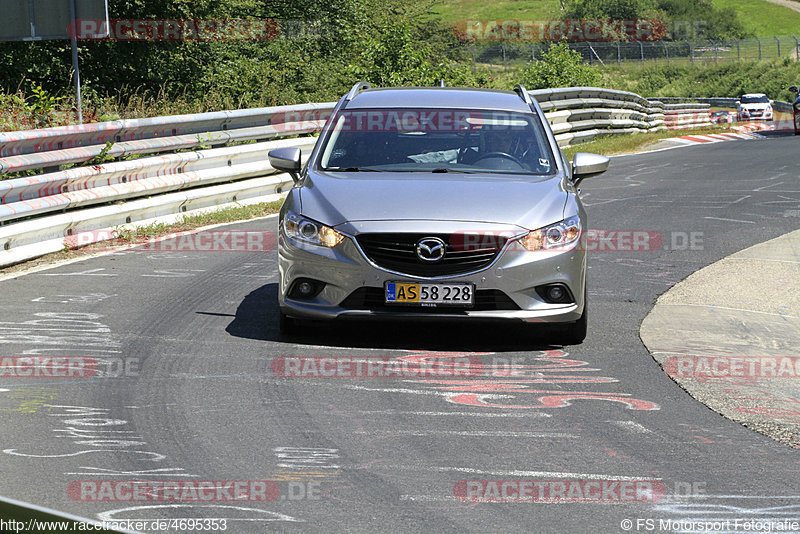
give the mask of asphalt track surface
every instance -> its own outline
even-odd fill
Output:
[[[610,172],[581,184],[592,229],[659,232],[664,246],[654,251],[595,251],[589,258],[589,336],[581,346],[548,346],[546,333],[495,325],[355,323],[312,331],[299,338],[282,339],[276,331],[276,253],[120,252],[0,282],[0,351],[4,355],[90,356],[106,362],[113,375],[120,360],[129,365],[127,376],[86,379],[2,378],[0,386],[0,495],[96,519],[227,518],[227,532],[702,532],[753,532],[743,522],[761,520],[761,529],[800,519],[800,453],[727,420],[694,400],[667,377],[640,342],[638,329],[657,296],[687,275],[734,252],[800,227],[800,166],[797,137],[779,135],[766,140],[730,142],[614,158]],[[273,480],[281,494],[271,501],[159,502],[83,502],[75,481],[188,481]],[[271,372],[274,357],[470,358],[482,376],[434,378],[281,378]],[[498,500],[487,481],[531,481],[535,502],[470,502],[459,497],[466,481],[481,481],[478,496]],[[230,225],[239,230],[275,231],[276,218]],[[655,497],[623,495],[623,485],[656,489]],[[559,488],[587,498],[590,502],[556,502]],[[689,521],[718,521],[716,529]]]

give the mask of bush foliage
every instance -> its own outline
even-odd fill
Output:
[[[713,68],[666,66],[604,71],[582,62],[580,55],[563,44],[555,44],[536,61],[515,70],[472,66],[470,53],[447,26],[429,15],[432,0],[292,0],[115,0],[109,3],[111,19],[274,19],[298,26],[302,31],[284,34],[271,41],[121,41],[79,42],[85,114],[88,120],[204,111],[336,100],[361,78],[379,86],[400,85],[433,86],[442,80],[449,86],[494,87],[508,89],[521,82],[529,89],[553,87],[601,85],[633,91],[648,96],[737,96],[744,91],[766,92],[774,98],[787,98],[783,86],[800,80],[796,62],[778,61],[769,64],[739,63]],[[0,42],[0,108],[4,109],[0,130],[64,123],[72,105],[70,44],[66,41]],[[675,17],[721,17],[716,30],[736,34],[738,21],[705,0],[564,0],[565,14],[572,17],[640,18],[665,13]]]

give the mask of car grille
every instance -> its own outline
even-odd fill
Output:
[[[356,236],[359,245],[370,260],[380,267],[397,272],[416,276],[431,277],[463,274],[473,272],[489,266],[503,247],[507,238],[500,236],[491,236],[487,239],[482,239],[480,244],[464,246],[464,234],[381,233],[369,233]],[[444,258],[438,262],[424,262],[417,257],[416,245],[419,240],[427,237],[437,237],[443,240],[446,245]]]
[[[464,308],[453,308],[449,306],[437,307],[428,307],[408,305],[394,305],[385,303],[384,289],[376,287],[363,287],[354,291],[340,304],[341,308],[356,310],[389,311],[401,313],[406,312],[416,313],[421,312],[443,314],[441,313],[464,314]],[[500,290],[475,290],[475,304],[468,310],[477,311],[518,310],[521,309],[513,300]]]

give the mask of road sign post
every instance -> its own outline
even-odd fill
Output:
[[[78,46],[77,44],[79,21],[88,19],[106,21],[100,28],[99,33],[91,35],[92,38],[101,38],[108,35],[109,22],[108,11],[108,0],[47,0],[0,0],[0,12],[5,20],[0,24],[0,41],[32,41],[70,39],[72,48],[73,78],[74,80],[78,121],[83,122]]]

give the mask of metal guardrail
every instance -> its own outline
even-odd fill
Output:
[[[84,162],[103,153],[110,157],[119,157],[197,148],[205,145],[214,146],[253,140],[262,140],[289,135],[309,134],[320,130],[324,124],[324,111],[332,111],[335,103],[314,103],[300,105],[227,111],[116,121],[22,131],[0,133],[0,174]]]
[[[0,497],[0,518],[5,523],[3,532],[48,533],[62,532],[73,533],[89,531],[94,532],[124,534],[137,534],[133,531],[117,528],[112,528],[99,522],[11,499]]]
[[[16,132],[0,133],[0,173],[44,168],[43,173],[0,181],[0,266],[12,264],[64,248],[64,238],[82,232],[177,219],[183,214],[231,204],[253,203],[278,199],[292,183],[288,175],[275,173],[266,156],[269,149],[285,146],[299,146],[308,154],[316,139],[311,137],[265,141],[211,149],[204,147],[317,132],[335,104],[322,103],[131,120]],[[666,105],[628,92],[589,87],[532,90],[531,96],[537,99],[561,146],[590,139],[602,134],[654,131],[683,126],[681,120],[698,118],[709,105]],[[151,154],[147,157],[63,169],[59,166],[83,162],[101,153],[116,157],[133,154]],[[168,154],[161,152],[196,149]]]

